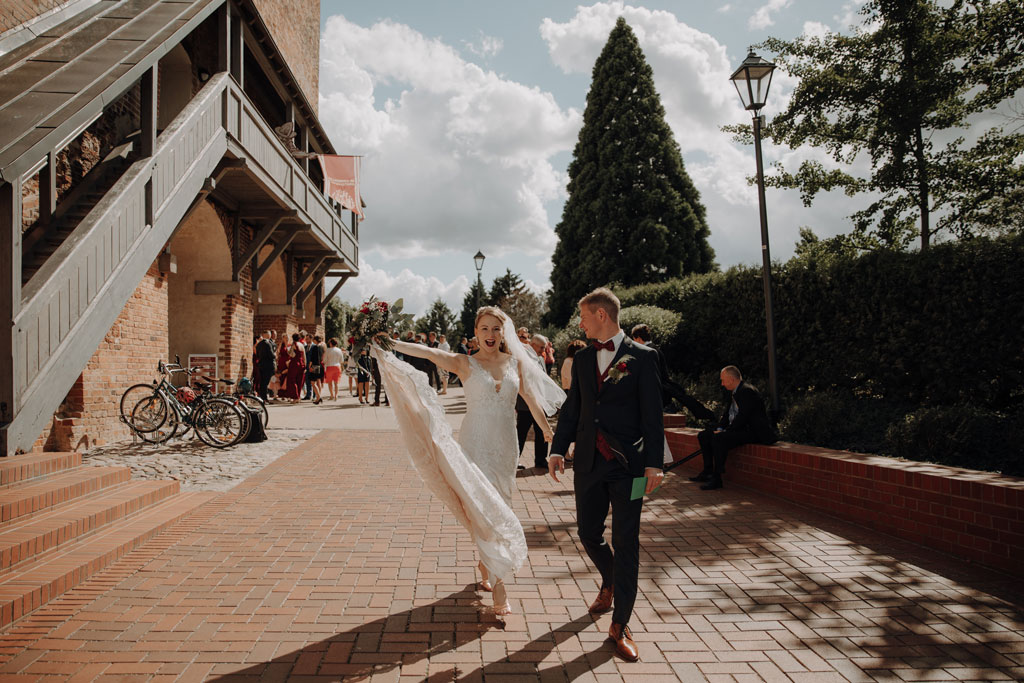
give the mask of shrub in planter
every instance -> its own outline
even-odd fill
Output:
[[[843,390],[827,390],[807,394],[797,400],[786,410],[779,426],[782,439],[793,442],[853,451],[879,453],[885,444],[886,428],[892,422],[894,415],[901,415],[906,411],[902,406],[875,398],[857,397],[851,392]]]
[[[968,405],[923,407],[892,423],[886,433],[888,454],[912,460],[930,462],[972,469],[994,471],[1015,476],[1024,476],[1024,460],[1021,456],[1021,439],[1024,435],[1024,410],[1018,409],[1014,414],[1006,415]]]

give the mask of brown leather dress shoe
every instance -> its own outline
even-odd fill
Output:
[[[609,636],[614,642],[615,653],[624,660],[634,662],[639,659],[639,655],[637,647],[632,638],[631,633],[627,626],[613,622],[609,631]]]
[[[598,596],[588,609],[591,614],[599,614],[607,612],[612,608],[613,592],[613,587],[602,587]]]

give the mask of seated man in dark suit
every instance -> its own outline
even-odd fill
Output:
[[[666,358],[663,352],[651,344],[652,334],[649,327],[645,324],[637,324],[631,330],[630,337],[636,342],[654,350],[657,354],[662,394],[663,406],[668,407],[673,398],[690,411],[697,420],[704,421],[711,421],[715,419],[714,413],[698,401],[689,395],[683,387],[672,380],[669,374]]]
[[[731,399],[719,422],[718,427],[702,430],[698,436],[704,460],[704,469],[699,475],[692,477],[691,481],[703,482],[701,490],[710,490],[722,488],[722,477],[726,457],[729,450],[743,444],[751,443],[772,444],[778,439],[767,416],[764,404],[758,391],[751,385],[742,381],[742,376],[738,367],[730,365],[721,370],[720,377],[722,387],[731,393]]]

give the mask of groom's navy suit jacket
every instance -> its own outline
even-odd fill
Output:
[[[565,454],[571,442],[575,442],[574,469],[581,473],[591,472],[596,458],[602,458],[595,451],[598,428],[610,437],[609,442],[624,451],[632,476],[643,476],[646,467],[662,469],[664,442],[661,390],[657,353],[625,337],[619,347],[611,367],[625,360],[626,372],[617,382],[606,377],[598,389],[597,352],[591,345],[577,352],[574,357],[571,373],[571,386],[560,413],[551,449],[553,454]]]

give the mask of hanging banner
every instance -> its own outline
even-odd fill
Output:
[[[359,189],[360,156],[318,155],[325,179],[325,193],[345,208],[363,218]]]

